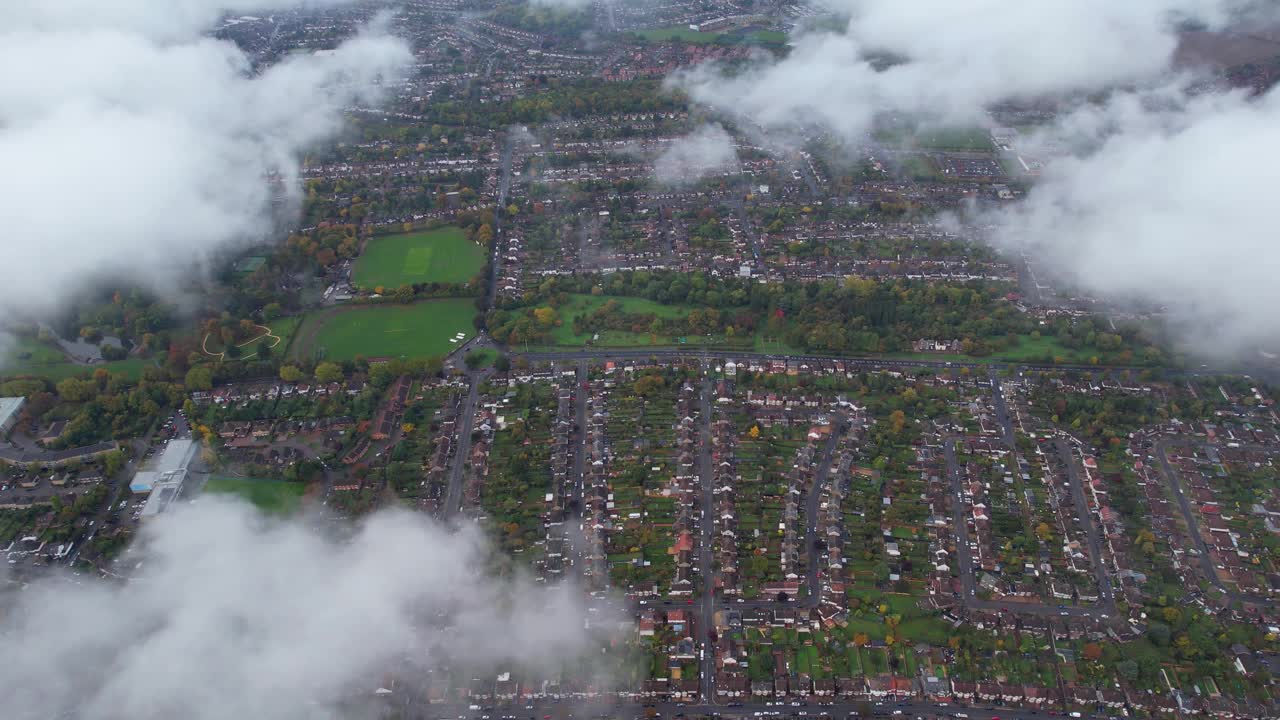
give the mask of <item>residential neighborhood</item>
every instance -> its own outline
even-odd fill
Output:
[[[783,0],[444,0],[206,3],[181,9],[143,0],[93,13],[41,8],[19,12],[0,46],[33,57],[30,83],[0,79],[14,112],[0,120],[0,147],[37,149],[14,160],[12,278],[0,285],[0,642],[15,662],[0,671],[0,705],[16,718],[216,717],[569,718],[1267,718],[1280,716],[1280,327],[1275,324],[1266,163],[1279,119],[1280,18],[1259,3],[962,4]]]

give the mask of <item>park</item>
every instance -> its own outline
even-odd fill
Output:
[[[476,312],[474,301],[470,299],[426,300],[410,305],[364,305],[337,307],[308,315],[296,333],[290,356],[299,359],[351,360],[359,356],[369,358],[399,358],[437,357],[449,354],[475,335],[473,320]]]
[[[352,280],[356,286],[368,290],[379,288],[396,288],[406,285],[434,283],[465,284],[474,278],[484,266],[486,252],[482,246],[468,240],[460,228],[447,227],[429,231],[399,234],[371,238],[353,267]]]

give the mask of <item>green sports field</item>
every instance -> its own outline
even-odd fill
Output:
[[[213,477],[208,480],[204,488],[207,493],[236,495],[248,501],[265,513],[283,515],[291,514],[299,508],[305,488],[303,484],[276,480],[245,478]]]
[[[392,289],[408,284],[437,282],[463,284],[475,277],[485,265],[485,251],[481,246],[467,240],[462,230],[454,226],[431,231],[384,236],[370,239],[354,266],[352,277],[354,285],[367,289],[381,287]]]
[[[308,315],[295,334],[290,354],[297,358],[322,358],[330,360],[346,360],[361,356],[368,358],[384,357],[405,358],[445,356],[475,335],[473,319],[477,311],[471,299],[424,300],[412,305],[378,305],[341,307]],[[458,332],[465,336],[457,342],[450,342]]]

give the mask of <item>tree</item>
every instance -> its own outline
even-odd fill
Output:
[[[280,372],[280,377],[284,382],[293,383],[301,381],[304,376],[301,370],[297,367],[293,365],[286,365],[281,367]]]
[[[1171,637],[1171,630],[1169,626],[1161,623],[1153,623],[1148,626],[1147,634],[1152,643],[1159,647],[1164,647],[1168,645]]]
[[[1101,658],[1103,651],[1101,646],[1097,643],[1091,643],[1093,642],[1085,644],[1083,648],[1083,657],[1091,662],[1095,662]]]
[[[904,429],[906,420],[905,413],[901,410],[894,410],[890,415],[890,423],[893,434],[900,434]]]
[[[550,307],[539,307],[534,310],[534,318],[542,328],[547,329],[551,328],[555,323],[557,319],[557,313],[555,309]]]
[[[123,452],[119,450],[114,450],[107,453],[103,456],[103,467],[104,475],[109,478],[117,474],[124,466],[126,458]]]
[[[184,381],[184,385],[188,391],[206,391],[212,389],[212,373],[210,369],[206,367],[194,367],[189,370],[186,375]]]
[[[493,365],[495,369],[500,372],[508,372],[511,368],[512,364],[510,358],[506,355],[499,355],[495,360]]]
[[[484,365],[486,359],[484,353],[474,352],[468,352],[464,358],[464,362],[467,367],[472,370],[478,369]]]
[[[344,377],[343,371],[340,365],[332,362],[322,362],[315,368],[315,377],[318,382],[327,383],[333,383],[342,381]]]
[[[59,395],[65,400],[72,402],[81,402],[86,401],[93,397],[96,389],[92,383],[75,378],[67,378],[57,383],[56,388]]]

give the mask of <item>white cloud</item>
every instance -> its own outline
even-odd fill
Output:
[[[720,124],[705,124],[689,135],[672,141],[654,161],[654,176],[657,181],[667,186],[680,186],[695,182],[705,177],[732,169],[737,166],[737,155],[732,138]]]
[[[1168,306],[1174,324],[1187,332],[1188,344],[1205,353],[1231,353],[1259,345],[1273,347],[1280,338],[1280,318],[1273,310],[1280,302],[1280,287],[1273,275],[1280,263],[1280,247],[1274,240],[1274,213],[1269,196],[1280,181],[1280,169],[1267,159],[1280,156],[1280,94],[1274,92],[1253,101],[1240,93],[1200,97],[1172,104],[1168,92],[1156,98],[1124,94],[1103,107],[1087,109],[1063,119],[1063,128],[1101,129],[1105,139],[1089,154],[1055,161],[1021,204],[996,216],[996,243],[1003,248],[1036,253],[1055,272],[1086,290],[1114,299],[1141,298]]]
[[[421,681],[447,657],[454,668],[469,663],[510,669],[552,667],[571,661],[595,643],[584,626],[583,594],[520,580],[498,582],[482,574],[488,548],[474,529],[455,534],[407,512],[386,512],[370,518],[346,541],[329,540],[303,521],[270,523],[244,505],[208,497],[154,521],[122,565],[142,564],[131,581],[119,584],[55,577],[25,587],[0,621],[0,653],[12,660],[0,676],[0,705],[12,720],[57,717],[74,707],[82,719],[264,717],[272,720],[335,716],[334,704],[354,694],[368,697],[390,672],[400,670],[409,681]]]
[[[227,244],[254,238],[266,229],[271,203],[268,173],[280,174],[286,190],[294,193],[299,153],[339,131],[343,104],[375,101],[385,88],[378,81],[393,78],[412,58],[404,42],[370,30],[342,44],[333,55],[294,56],[253,76],[246,56],[232,44],[198,35],[228,4],[194,0],[130,0],[120,3],[75,2],[25,3],[0,32],[0,67],[23,70],[0,74],[0,153],[8,169],[0,180],[0,222],[19,231],[6,233],[0,244],[11,271],[0,286],[0,310],[43,312],[55,307],[62,294],[104,274],[117,274],[164,288],[179,283],[177,273]],[[258,0],[230,5],[282,7],[282,0]]]
[[[595,0],[530,0],[530,5],[537,6],[568,10],[582,10],[593,6]]]
[[[1117,3],[1110,0],[971,0],[960,4],[947,0],[841,0],[851,17],[843,33],[803,33],[785,59],[762,59],[736,75],[711,65],[674,75],[671,83],[688,91],[692,98],[772,129],[819,124],[853,141],[860,138],[877,114],[906,113],[922,119],[948,123],[979,121],[986,106],[1002,100],[1050,96],[1151,80],[1167,69],[1177,44],[1176,20],[1191,17],[1220,23],[1249,0],[1149,0]],[[898,62],[881,68],[868,58],[888,54]]]
[[[333,6],[348,3],[352,0],[166,0],[113,0],[109,2],[94,0],[50,0],[46,2],[22,3],[8,10],[9,25],[45,32],[63,32],[69,30],[118,30],[141,34],[159,41],[184,41],[206,30],[226,15],[260,13],[297,8]]]

